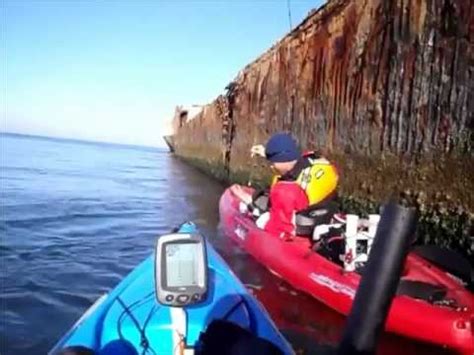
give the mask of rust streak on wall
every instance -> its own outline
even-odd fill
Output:
[[[201,115],[176,130],[174,140],[177,154],[213,171],[219,177],[242,180],[256,165],[249,157],[250,145],[263,141],[274,132],[283,130],[293,132],[304,148],[320,150],[339,164],[343,173],[341,190],[344,194],[379,201],[401,191],[431,201],[444,200],[448,205],[474,211],[474,164],[473,153],[474,129],[474,0],[333,0],[307,17],[300,25],[256,60],[243,69],[229,86],[227,92],[205,107]]]

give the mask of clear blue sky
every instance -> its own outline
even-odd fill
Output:
[[[256,58],[289,30],[287,0],[181,1],[135,0],[102,0],[3,0],[1,38],[2,62],[1,83],[2,99],[0,131],[4,131],[144,145],[162,145],[161,135],[165,133],[176,104],[200,104],[212,101],[247,63]],[[290,0],[293,25],[298,24],[310,10],[321,5],[323,0]]]

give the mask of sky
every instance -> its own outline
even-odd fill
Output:
[[[1,83],[0,131],[140,145],[160,146],[164,144],[161,136],[169,133],[171,120],[176,104],[191,105],[208,103],[217,97],[244,66],[256,58],[289,31],[288,0],[235,0],[231,1],[177,0],[4,0],[0,3],[2,19],[0,43]],[[310,10],[321,6],[323,0],[289,0],[293,27],[301,22]]]

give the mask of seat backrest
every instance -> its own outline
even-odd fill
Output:
[[[325,224],[329,224],[333,215],[337,210],[337,203],[330,201],[332,202],[321,203],[307,207],[307,208],[298,212],[295,217],[296,231],[296,235],[307,236],[312,236],[314,228],[318,225]]]

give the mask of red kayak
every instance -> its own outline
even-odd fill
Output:
[[[361,276],[356,272],[345,272],[342,267],[310,249],[310,240],[305,237],[295,237],[291,240],[281,239],[258,228],[251,217],[239,211],[239,200],[227,189],[220,199],[220,214],[221,224],[225,234],[232,239],[273,273],[285,280],[298,290],[304,291],[338,312],[348,316]],[[412,252],[407,258],[401,282],[414,282],[442,287],[445,291],[444,302],[431,302],[400,294],[394,298],[385,327],[387,331],[422,341],[448,347],[464,354],[474,354],[474,295],[465,288],[461,281]]]

